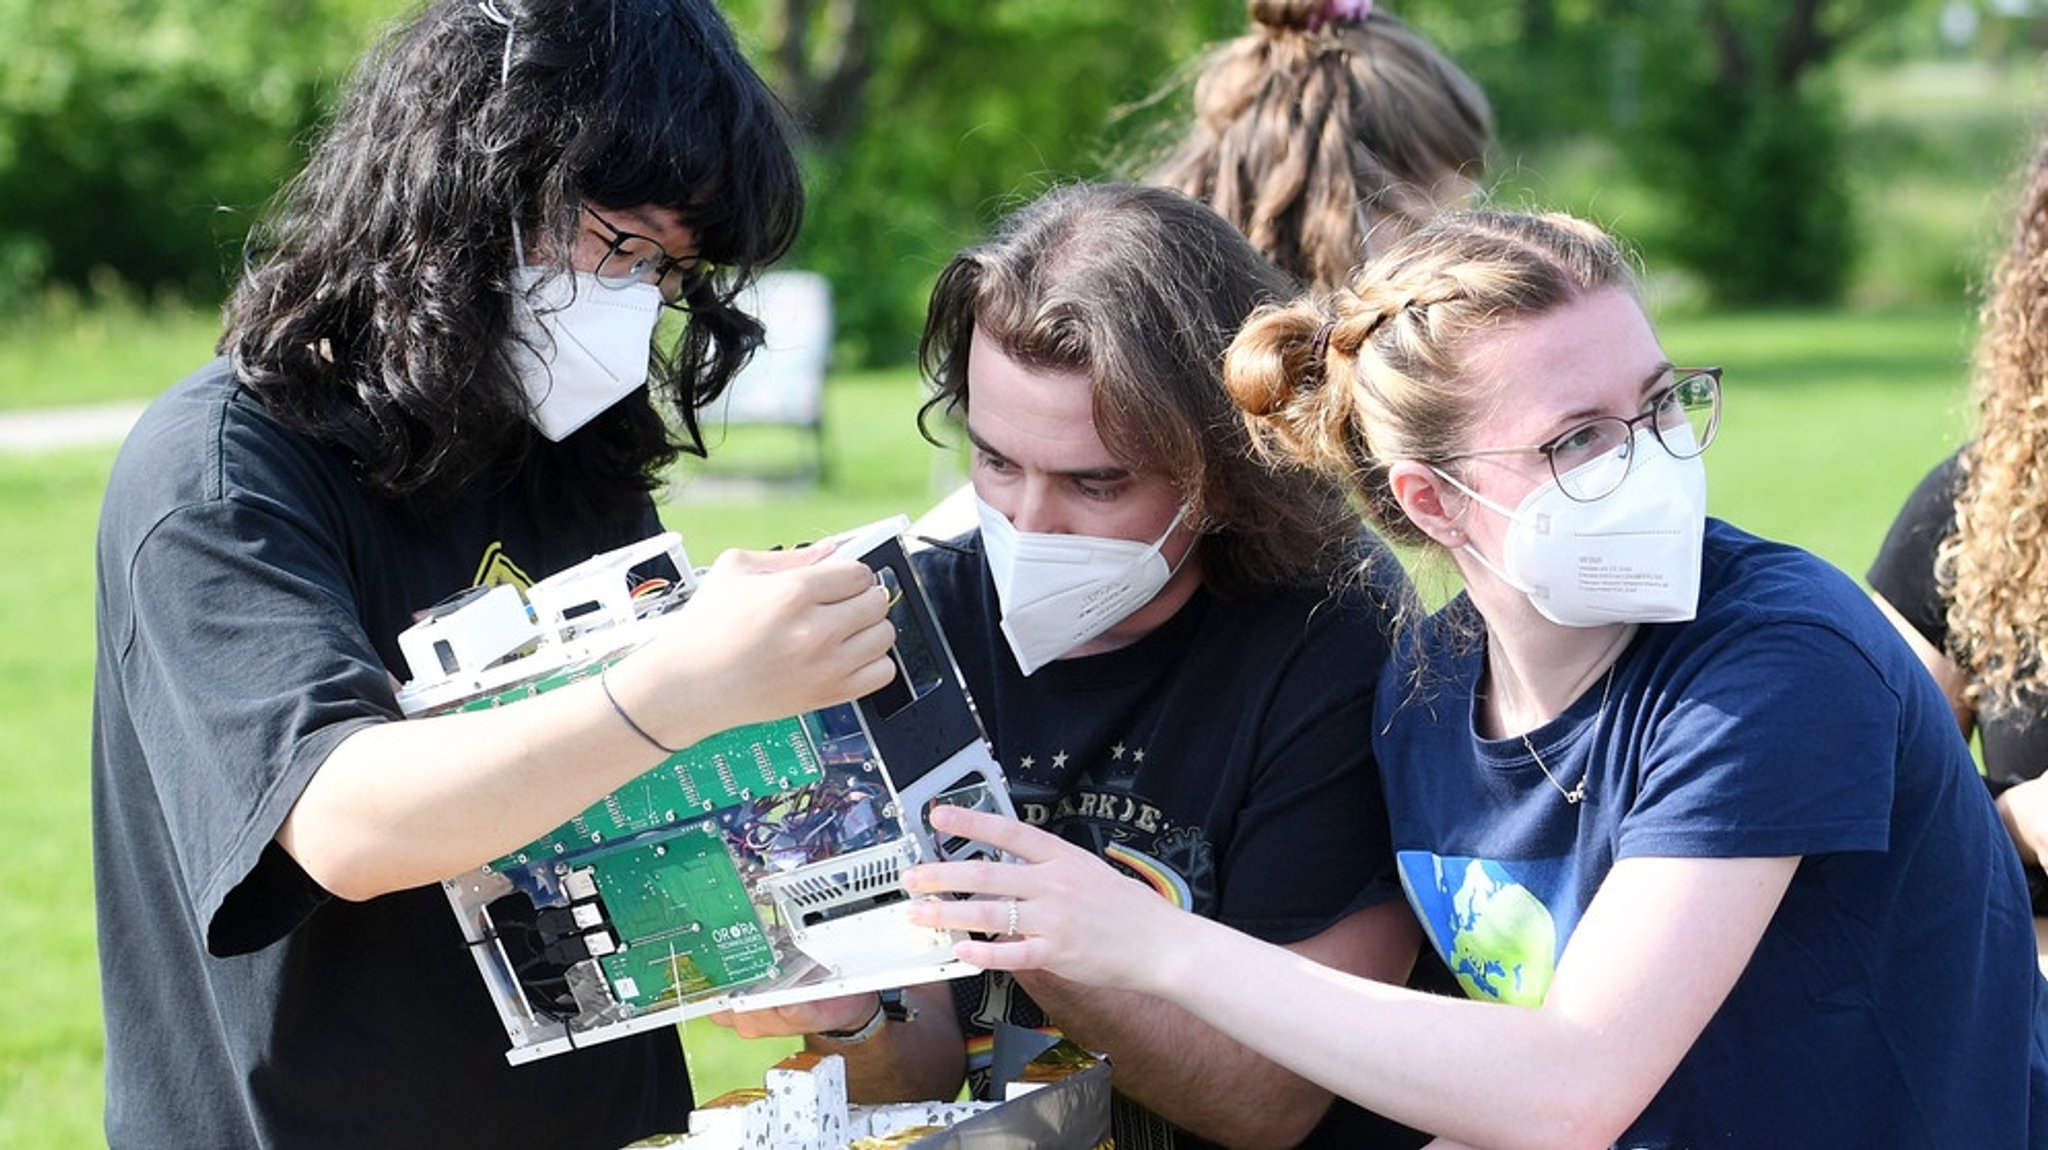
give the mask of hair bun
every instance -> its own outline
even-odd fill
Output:
[[[1225,386],[1240,409],[1254,417],[1271,417],[1283,411],[1303,393],[1314,390],[1322,382],[1327,356],[1328,333],[1334,326],[1312,306],[1302,304],[1253,316],[1233,342],[1226,357],[1224,372]]]

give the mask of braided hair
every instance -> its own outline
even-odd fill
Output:
[[[1246,324],[1231,346],[1224,368],[1225,384],[1243,414],[1256,449],[1342,478],[1366,519],[1391,540],[1421,548],[1432,541],[1403,514],[1389,483],[1389,465],[1398,459],[1438,459],[1457,453],[1476,414],[1467,366],[1475,339],[1507,322],[1542,315],[1600,288],[1633,288],[1632,265],[1614,239],[1588,223],[1564,215],[1474,211],[1447,213],[1357,273],[1350,288],[1265,310]]]
[[[1480,86],[1412,28],[1374,5],[1358,17],[1323,0],[1249,0],[1252,30],[1213,49],[1200,61],[1193,85],[1193,116],[1183,136],[1142,176],[1143,181],[1173,187],[1209,204],[1247,236],[1264,256],[1304,284],[1334,291],[1369,254],[1464,198],[1483,173],[1492,130],[1491,110]]]

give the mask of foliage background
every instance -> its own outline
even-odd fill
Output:
[[[1500,125],[1491,181],[1498,198],[1592,213],[1642,246],[1649,265],[1681,274],[1692,299],[1716,304],[1825,304],[1845,297],[1925,304],[1951,298],[1976,258],[1872,261],[1872,252],[1892,249],[1896,188],[1870,183],[1869,146],[1945,149],[1993,181],[2016,164],[2011,144],[1979,135],[1874,137],[1858,120],[1868,77],[1908,59],[1931,65],[2029,66],[2046,22],[2028,0],[1515,0],[1407,0],[1392,7],[1458,58],[1490,91]],[[796,261],[825,272],[836,288],[841,362],[865,366],[909,361],[932,274],[1009,206],[1050,182],[1130,170],[1184,112],[1185,70],[1202,46],[1246,29],[1244,0],[724,0],[742,40],[801,125],[813,208]],[[31,316],[51,298],[173,300],[210,308],[234,273],[248,224],[299,160],[347,68],[384,22],[410,9],[409,0],[0,0],[0,39],[11,45],[0,78],[0,313]],[[1965,9],[1975,30],[1968,40],[1941,32]],[[1912,169],[1879,157],[1887,173]]]
[[[87,0],[57,5],[31,0],[0,0],[0,38],[10,45],[0,76],[0,304],[23,305],[46,285],[103,293],[131,290],[211,299],[233,272],[249,216],[300,161],[299,143],[364,43],[366,30],[394,10],[390,0],[282,0],[276,3],[204,3],[199,0]]]

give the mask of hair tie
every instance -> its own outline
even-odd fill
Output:
[[[1329,375],[1327,362],[1330,339],[1336,325],[1335,319],[1325,319],[1316,329],[1309,342],[1311,358],[1306,371],[1296,385],[1296,391],[1303,394],[1319,389],[1327,382]]]
[[[1363,23],[1373,12],[1374,0],[1324,0],[1323,4],[1308,18],[1307,27],[1308,32],[1318,32],[1331,25]]]
[[[607,676],[610,664],[606,664],[600,671],[598,678],[604,695],[611,707],[624,724],[649,745],[667,755],[672,756],[687,748],[672,748],[657,740],[626,711],[609,688]]]
[[[1318,327],[1311,337],[1310,344],[1311,356],[1319,370],[1327,358],[1329,342],[1336,324],[1335,319],[1326,319]]]
[[[517,30],[515,20],[500,9],[495,0],[479,0],[477,6],[490,21],[506,29],[506,36],[502,50],[500,84],[501,88],[508,83],[513,60],[513,48]]]

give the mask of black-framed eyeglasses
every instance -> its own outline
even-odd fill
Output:
[[[602,229],[609,245],[594,274],[607,287],[622,288],[636,284],[648,284],[661,289],[666,302],[678,307],[709,278],[712,268],[701,261],[673,255],[653,238],[618,227],[585,203],[580,210]]]
[[[1436,462],[1447,463],[1473,457],[1518,454],[1544,455],[1563,494],[1577,502],[1594,502],[1612,493],[1635,467],[1636,428],[1646,425],[1662,448],[1677,459],[1691,459],[1703,453],[1716,436],[1721,412],[1721,367],[1673,368],[1674,382],[1651,397],[1642,413],[1632,417],[1602,416],[1577,425],[1541,445],[1476,449],[1443,456]],[[1623,466],[1592,466],[1619,452]]]

